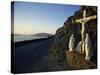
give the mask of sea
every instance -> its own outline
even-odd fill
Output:
[[[44,38],[47,38],[47,36],[37,36],[31,35],[33,36],[29,35],[14,35],[14,42],[19,42],[28,40],[32,40]]]

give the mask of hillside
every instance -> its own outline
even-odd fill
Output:
[[[79,23],[74,22],[78,19],[83,18],[83,11],[86,10],[86,17],[94,15],[97,15],[97,7],[95,6],[81,6],[80,9],[81,10],[75,11],[75,13],[67,19],[64,23],[62,27],[57,29],[54,39],[55,39],[51,50],[50,53],[51,51],[51,57],[54,62],[57,63],[65,61],[67,61],[66,58],[70,58],[65,56],[69,55],[65,52],[69,50],[68,47],[69,41],[71,34],[74,34],[75,36],[74,35],[75,39],[75,47],[74,47],[75,49],[78,43],[81,39],[81,24]],[[92,45],[93,53],[92,61],[91,59],[92,63],[98,64],[97,63],[97,18],[95,19],[89,20],[87,23],[86,21],[85,28],[86,33],[88,33],[90,37],[90,40],[93,40],[91,41]],[[68,63],[71,64],[71,63],[72,62]],[[82,64],[81,62],[80,64]]]

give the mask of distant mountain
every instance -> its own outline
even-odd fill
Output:
[[[53,34],[45,33],[38,33],[36,34],[30,34],[31,37],[32,36],[53,36]],[[13,36],[30,36],[26,34],[25,34],[10,34]]]
[[[35,34],[32,35],[36,36],[53,36],[53,34],[45,33],[39,33]]]

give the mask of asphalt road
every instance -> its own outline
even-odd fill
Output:
[[[15,48],[15,73],[28,73],[33,72],[34,65],[33,67],[33,65],[37,63],[37,60],[39,63],[39,59],[40,60],[46,55],[48,55],[48,51],[50,44],[54,41],[51,39],[47,39],[49,40],[46,40],[35,42],[28,44],[20,46]]]

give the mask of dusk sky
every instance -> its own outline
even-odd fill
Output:
[[[56,4],[48,4],[42,3],[26,2],[15,2],[14,5],[14,33],[17,34],[34,34],[43,32],[48,33],[54,34],[59,27],[63,26],[64,22],[68,19],[67,18],[74,14],[74,12],[80,9],[80,6],[76,5],[72,5]]]

